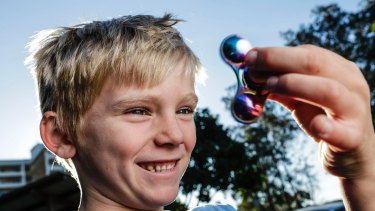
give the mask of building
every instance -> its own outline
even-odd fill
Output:
[[[63,167],[54,162],[54,155],[47,150],[45,148],[42,144],[38,144],[31,149],[31,159],[13,160],[6,160],[0,161],[0,210],[4,211],[29,210],[47,211],[70,210],[77,210],[80,195],[77,183],[73,178],[66,174]]]
[[[5,161],[0,161],[0,195],[2,195],[7,192],[14,189],[19,188],[25,185],[26,185],[26,177],[27,166],[28,160],[9,160]]]
[[[27,184],[49,175],[54,172],[65,172],[62,166],[55,164],[54,166],[54,155],[45,149],[42,144],[38,144],[33,147],[31,151],[31,155],[32,155],[30,160],[22,159],[24,160],[6,160],[0,161],[0,195],[17,188],[23,187]]]

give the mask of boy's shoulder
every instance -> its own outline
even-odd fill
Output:
[[[203,205],[205,206],[201,206],[194,208],[193,208],[188,211],[235,211],[235,209],[230,205]]]

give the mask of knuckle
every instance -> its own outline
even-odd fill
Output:
[[[353,77],[352,84],[353,82],[353,90],[356,90],[359,94],[363,96],[366,101],[370,101],[371,97],[371,91],[369,85],[366,80],[360,69],[357,64],[351,61],[348,61],[348,65],[358,75],[357,77]]]
[[[303,67],[305,70],[307,74],[316,75],[320,74],[322,61],[321,56],[321,49],[313,45],[309,44],[306,44],[301,46],[305,51],[305,61],[303,65]]]
[[[360,72],[360,69],[356,63],[352,61],[348,60],[347,59],[348,65],[349,66],[354,70],[358,72]]]
[[[357,90],[359,90],[359,92],[366,102],[370,102],[371,100],[371,93],[369,85],[364,81],[361,82],[363,83],[359,83],[358,86]]]
[[[318,48],[314,45],[310,44],[303,44],[299,46],[302,48],[309,49],[313,49]]]
[[[338,102],[338,99],[345,93],[343,93],[344,91],[340,85],[339,83],[335,83],[331,82],[333,83],[327,83],[324,88],[322,93],[323,99],[323,101],[330,102]]]

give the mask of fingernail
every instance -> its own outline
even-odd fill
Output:
[[[247,65],[250,66],[254,66],[256,62],[258,56],[258,52],[254,50],[253,50],[249,52],[247,56]]]
[[[279,81],[279,78],[276,76],[271,76],[271,77],[267,79],[266,84],[266,89],[270,91],[276,90],[275,89]]]

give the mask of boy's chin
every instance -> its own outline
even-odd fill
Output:
[[[173,190],[166,191],[166,190],[160,192],[155,194],[150,198],[146,199],[146,198],[144,199],[145,203],[143,204],[149,204],[150,206],[150,208],[154,209],[163,208],[163,207],[172,203],[176,200],[178,193],[179,187],[178,187]]]

